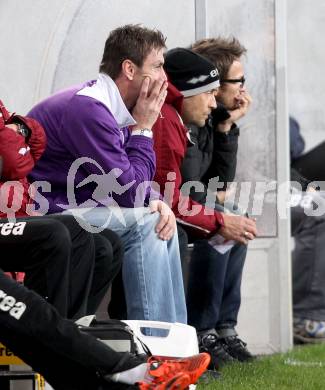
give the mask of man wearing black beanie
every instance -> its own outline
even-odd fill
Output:
[[[185,97],[189,97],[198,95],[204,92],[209,92],[215,90],[220,86],[218,69],[216,69],[214,65],[201,56],[189,50],[182,48],[177,48],[169,51],[165,58],[165,65],[164,67],[169,79],[172,83],[181,93]]]
[[[164,67],[169,80],[168,93],[165,103],[162,108],[161,115],[153,127],[154,141],[157,163],[155,181],[159,183],[161,192],[172,208],[178,220],[186,231],[191,240],[201,240],[218,235],[222,239],[234,241],[234,245],[226,252],[220,253],[211,244],[211,250],[204,253],[199,267],[191,268],[189,278],[196,279],[202,286],[200,295],[188,294],[189,324],[195,326],[198,332],[201,350],[209,352],[211,356],[211,368],[218,369],[223,363],[230,362],[235,360],[227,350],[215,328],[222,320],[223,333],[231,332],[231,337],[236,337],[235,327],[240,305],[240,287],[242,268],[246,253],[246,246],[249,240],[253,240],[257,234],[255,221],[246,217],[229,214],[205,207],[195,201],[180,191],[182,183],[181,166],[186,150],[188,142],[192,142],[187,126],[194,125],[202,127],[208,119],[212,110],[216,108],[215,95],[219,86],[219,76],[218,71],[212,63],[203,57],[187,49],[177,48],[166,53]],[[225,264],[220,275],[210,275],[208,265],[212,261]],[[199,322],[191,321],[190,312],[192,307],[200,311],[191,318],[201,318]],[[231,263],[239,265],[229,270],[226,265]],[[222,297],[223,302],[216,302],[217,297]],[[214,285],[215,293],[211,289],[206,286]],[[200,304],[192,304],[195,299],[200,301]],[[187,185],[187,195],[190,189]]]

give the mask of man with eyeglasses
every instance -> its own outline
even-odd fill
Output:
[[[239,129],[236,122],[247,114],[251,104],[252,99],[245,87],[245,77],[241,58],[247,51],[236,38],[228,39],[221,37],[198,40],[191,46],[191,50],[203,56],[213,63],[218,69],[220,76],[220,86],[216,94],[217,108],[211,112],[211,120],[206,123],[205,130],[191,127],[191,136],[198,139],[198,144],[210,145],[210,148],[200,147],[200,152],[204,154],[204,164],[195,164],[200,166],[201,176],[206,175],[213,177],[219,176],[219,181],[225,183],[233,181],[236,169]],[[183,164],[182,176],[185,182],[193,179],[193,172],[196,168],[193,164],[195,149],[187,151]],[[223,204],[226,195],[225,191],[218,191],[216,202]],[[212,156],[208,153],[214,144]],[[216,163],[209,168],[214,159],[217,159]],[[200,200],[199,195],[194,195],[196,200]],[[207,159],[207,153],[210,155]]]
[[[224,204],[226,195],[227,183],[234,181],[236,169],[239,131],[236,122],[246,114],[250,106],[252,100],[245,88],[245,79],[241,57],[247,50],[234,38],[230,39],[218,38],[199,40],[191,46],[191,50],[211,61],[220,73],[220,85],[215,96],[217,103],[217,108],[213,110],[209,119],[202,128],[191,124],[189,128],[192,142],[188,147],[182,166],[182,172],[183,184],[192,181],[200,182],[201,187],[200,191],[192,187],[190,191],[190,197],[197,202],[224,212],[228,208],[235,213],[233,205]],[[227,252],[223,254],[217,253],[207,240],[194,241],[190,264],[187,298],[189,324],[195,326],[199,335],[200,350],[209,352],[216,368],[232,359],[243,361],[250,361],[252,357],[245,344],[237,335],[235,328],[241,300],[241,279],[247,251],[247,247],[238,242]],[[219,177],[219,188],[212,189],[208,184],[210,179]]]
[[[213,142],[203,145],[198,143],[197,136],[200,132],[210,131],[206,123],[210,123],[210,115],[216,108],[217,104],[215,98],[219,90],[219,75],[214,63],[188,49],[176,48],[166,54],[164,67],[169,80],[168,93],[165,103],[162,108],[162,116],[158,118],[154,126],[154,144],[157,161],[155,180],[160,186],[161,193],[168,197],[178,221],[179,236],[186,236],[195,244],[190,264],[187,297],[187,307],[189,315],[189,324],[195,327],[198,333],[200,350],[210,353],[211,359],[210,369],[217,369],[225,363],[251,360],[252,356],[238,337],[235,329],[240,303],[240,289],[242,272],[247,250],[247,242],[255,238],[257,234],[255,221],[245,216],[230,214],[223,207],[215,208],[215,200],[211,206],[205,199],[196,199],[192,196],[193,182],[206,189],[200,169],[205,166],[204,158],[207,157],[211,166],[217,165],[226,178],[233,174],[233,158],[236,154],[237,148],[238,129],[233,129],[233,124],[229,124],[228,134],[216,133],[216,144],[220,143],[219,161],[211,163],[213,155]],[[191,149],[196,150],[191,165],[195,174],[186,189],[181,185],[184,180],[182,169],[184,158]],[[213,240],[220,239],[232,240],[233,244],[222,251],[220,247],[216,248],[211,241],[211,236]],[[219,118],[225,128],[230,114],[224,109]],[[186,254],[187,245],[183,243],[180,253]],[[216,189],[212,190],[210,198],[216,198]],[[210,152],[205,155],[199,148],[206,148]],[[176,188],[170,193],[172,187]]]

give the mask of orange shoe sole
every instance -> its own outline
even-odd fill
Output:
[[[188,388],[191,383],[191,381],[189,375],[183,373],[179,373],[176,375],[166,383],[157,384],[155,383],[139,383],[139,389],[142,390],[184,390]]]
[[[199,378],[206,370],[210,362],[210,355],[206,353],[201,353],[198,355],[187,358],[169,360],[165,359],[159,361],[167,363],[166,364],[153,361],[152,364],[160,364],[149,372],[154,379],[150,382],[144,382],[138,383],[140,390],[183,390],[187,389],[189,385],[196,383]],[[180,371],[168,372],[168,364],[175,365],[175,366],[179,365],[178,370]],[[155,356],[150,359],[155,360]],[[165,369],[167,364],[167,370]]]

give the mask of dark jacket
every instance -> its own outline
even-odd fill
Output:
[[[290,116],[289,119],[290,141],[290,152],[291,162],[292,162],[297,158],[302,155],[303,152],[305,147],[305,142],[300,132],[300,126],[297,120],[294,118]]]
[[[297,120],[290,116],[289,119],[290,141],[290,154],[291,164],[302,155],[305,147],[305,142],[300,132],[300,126]],[[312,180],[306,178],[299,172],[294,168],[292,166],[290,173],[292,183],[293,182],[298,182],[301,186],[303,191],[307,191],[306,190],[309,184]]]
[[[190,132],[192,143],[189,144],[181,169],[183,179],[183,183],[190,181],[200,181],[204,186],[203,191],[196,191],[193,187],[190,194],[191,198],[200,203],[205,204],[208,192],[208,187],[210,179],[219,177],[218,181],[225,184],[221,189],[225,189],[227,182],[233,181],[236,172],[238,144],[239,128],[234,124],[228,133],[222,133],[215,130],[217,124],[229,118],[229,114],[223,106],[219,105],[216,110],[214,110],[205,127],[199,128],[191,125]],[[209,189],[215,192],[217,188],[210,185]]]

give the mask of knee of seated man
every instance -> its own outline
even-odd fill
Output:
[[[51,220],[47,219],[44,223],[41,228],[43,231],[46,230],[48,231],[48,236],[46,240],[46,244],[54,249],[59,249],[63,250],[70,251],[71,245],[71,239],[70,232],[64,224],[59,221],[55,220]]]
[[[114,251],[120,253],[118,252],[123,251],[123,244],[118,234],[110,229],[107,228],[97,234],[99,234],[107,239],[110,243],[113,250]]]
[[[148,214],[144,217],[143,226],[144,226],[144,230],[148,229],[148,233],[152,235],[160,241],[165,244],[167,242],[165,241],[160,239],[157,232],[156,233],[156,228],[162,216],[159,212],[154,212],[149,214]],[[177,229],[175,229],[173,236],[174,238],[174,236],[178,237]]]
[[[156,233],[156,228],[162,216],[159,212],[151,212],[153,213],[148,212],[141,216],[141,218],[137,218],[137,222],[133,224],[132,228],[130,229],[129,233],[134,239],[139,236],[141,237],[141,240],[147,241],[155,244],[159,243],[164,246],[166,245],[168,241],[165,241],[159,238],[157,231]],[[172,238],[178,240],[177,235],[177,230],[175,229],[174,236],[173,234]]]
[[[95,245],[95,254],[96,262],[100,261],[102,266],[108,269],[112,261],[113,257],[113,251],[111,243],[104,235],[100,234],[94,234],[93,237]]]
[[[120,238],[116,233],[109,229],[104,229],[99,235],[106,240],[107,249],[106,250],[108,254],[109,260],[109,268],[117,268],[119,269],[121,267],[124,255],[124,246]]]
[[[93,238],[92,237],[91,233],[86,230],[82,227],[82,223],[80,219],[75,217],[71,215],[64,215],[60,214],[62,215],[56,215],[52,217],[54,220],[58,221],[64,225],[67,229],[69,233],[71,241],[78,239],[79,239],[81,243],[82,241],[86,243]]]
[[[137,218],[137,221],[135,225],[137,229],[139,229],[143,231],[151,232],[155,232],[155,229],[159,221],[161,216],[159,212],[147,212]]]

